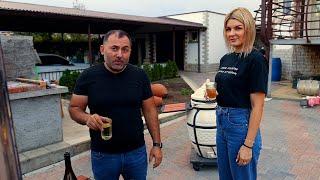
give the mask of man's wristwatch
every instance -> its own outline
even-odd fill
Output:
[[[154,142],[153,145],[155,147],[163,148],[162,147],[162,143],[158,143]]]

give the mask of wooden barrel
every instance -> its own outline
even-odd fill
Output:
[[[313,80],[300,80],[299,82],[298,80],[297,89],[298,93],[300,94],[312,96],[319,95],[320,85],[319,86],[319,81]]]

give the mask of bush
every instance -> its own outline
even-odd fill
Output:
[[[171,78],[172,74],[171,69],[168,64],[168,62],[165,67],[163,69],[163,78],[166,79]]]
[[[190,96],[193,92],[193,90],[186,88],[182,88],[180,91],[181,95],[188,96]]]
[[[161,64],[154,64],[152,73],[153,77],[153,79],[154,81],[159,80],[163,78],[163,68]]]
[[[150,64],[145,64],[144,66],[143,64],[143,69],[147,75],[150,81],[153,81],[153,77],[152,68]]]
[[[175,61],[173,61],[169,60],[167,63],[167,67],[168,65],[171,72],[171,77],[176,77],[178,74],[178,68]]]
[[[153,64],[153,68],[150,64],[145,64],[142,69],[145,71],[148,76],[150,80],[150,81],[154,81],[163,79],[167,79],[176,77],[178,74],[178,68],[175,62],[170,60],[165,64],[164,68],[161,64]]]
[[[76,71],[71,72],[70,70],[65,70],[67,71],[64,71],[62,76],[61,77],[59,81],[59,85],[68,87],[69,91],[69,93],[72,93],[74,89],[76,82],[76,81],[78,78],[80,74],[80,72],[76,72]]]

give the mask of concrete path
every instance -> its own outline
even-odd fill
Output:
[[[62,107],[64,116],[62,121],[63,135],[63,141],[58,143],[52,144],[46,146],[21,153],[19,155],[22,173],[24,174],[35,170],[58,162],[63,160],[63,156],[64,152],[68,151],[73,156],[86,151],[90,150],[90,142],[89,131],[87,127],[82,125],[78,124],[71,119],[68,112],[69,101],[65,100],[62,100]],[[160,114],[159,117],[160,123],[164,123],[178,117],[181,117],[183,112],[175,112],[173,113],[168,113]]]
[[[210,81],[214,81],[214,78],[216,73],[214,72],[201,73],[193,72],[179,71],[179,74],[182,79],[195,91],[197,89],[207,80],[205,79],[210,79]]]
[[[273,100],[266,102],[264,115],[261,128],[263,139],[263,147],[260,158],[258,171],[259,179],[268,180],[289,180],[293,179],[302,180],[309,180],[320,179],[320,143],[319,139],[320,131],[320,106],[313,108],[300,108],[298,102],[281,100]],[[159,168],[153,169],[149,166],[148,179],[207,179],[218,179],[218,175],[216,167],[209,167],[201,168],[200,171],[194,171],[189,161],[190,160],[191,144],[188,137],[186,122],[186,117],[181,117],[162,125],[161,130],[162,139],[164,144],[163,152],[164,154],[164,159],[162,164]],[[28,180],[35,179],[43,179],[44,176],[47,179],[59,179],[63,176],[64,166],[63,162],[45,168],[25,175],[24,179]],[[76,174],[81,174],[92,177],[90,157],[90,152],[88,151],[71,159]],[[145,134],[145,138],[149,149],[151,144],[151,139],[149,134]]]

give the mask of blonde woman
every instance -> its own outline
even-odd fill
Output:
[[[219,70],[215,78],[217,85],[217,90],[219,94],[217,97],[218,106],[216,111],[217,119],[217,135],[216,139],[217,143],[218,163],[219,177],[223,180],[249,180],[257,178],[257,165],[262,143],[259,128],[262,116],[264,104],[264,99],[267,87],[267,69],[263,55],[252,47],[255,39],[255,22],[250,12],[244,8],[237,8],[226,15],[224,23],[224,36],[226,44],[230,52],[221,58]]]

